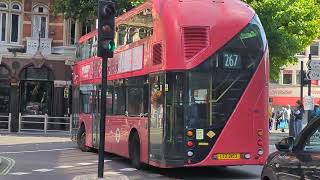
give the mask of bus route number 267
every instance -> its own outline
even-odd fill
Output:
[[[239,54],[231,53],[223,53],[223,68],[226,69],[240,69],[241,67],[241,56]]]

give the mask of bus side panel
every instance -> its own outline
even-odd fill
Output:
[[[130,131],[133,129],[133,128],[137,129],[138,134],[140,139],[140,158],[142,162],[147,163],[148,163],[148,153],[149,155],[148,148],[149,141],[148,130],[148,118],[144,118],[134,117],[132,118],[128,118],[129,125],[130,127]],[[129,157],[129,150],[130,149],[126,148],[127,149],[127,153]],[[129,141],[129,136],[127,138],[128,143]],[[130,134],[130,132],[129,133],[128,135]]]
[[[92,124],[92,116],[88,114],[80,114],[80,125],[83,122],[85,126],[86,134],[86,146],[91,147],[93,147],[93,143],[92,141],[93,137]]]
[[[105,149],[104,147],[105,152],[110,152],[111,154],[112,150],[112,143],[111,143],[113,139],[112,135],[111,126],[111,122],[113,121],[109,120],[112,118],[109,116],[107,116],[106,118],[105,137]]]
[[[130,134],[133,129],[136,129],[140,139],[140,153],[141,161],[148,164],[148,119],[146,118],[135,117],[117,116],[109,116],[111,117],[107,117],[107,146],[111,146],[111,148],[108,148],[108,152],[110,152],[124,157],[129,158],[129,139]]]
[[[110,143],[112,147],[111,150],[112,153],[125,157],[128,157],[126,151],[127,153],[127,138],[129,129],[127,123],[127,117],[125,116],[112,116],[109,118],[110,136],[111,134]]]
[[[268,137],[269,133],[268,130],[267,104],[268,100],[267,96],[268,94],[266,87],[268,74],[266,64],[267,58],[264,57],[251,81],[248,86],[235,110],[229,120],[213,148],[207,157],[199,163],[190,165],[187,166],[208,166],[231,165],[263,165],[267,157],[269,148]],[[243,154],[250,153],[251,157],[250,159],[231,160],[215,160],[213,156],[220,153],[239,153]],[[263,129],[263,136],[262,138],[263,146],[259,148],[257,141],[258,137],[257,132],[259,129]],[[263,149],[264,153],[262,156],[258,156],[258,150]]]

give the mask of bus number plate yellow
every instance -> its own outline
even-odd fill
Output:
[[[228,153],[224,154],[217,154],[217,159],[220,160],[236,160],[240,159],[240,154],[238,153]]]

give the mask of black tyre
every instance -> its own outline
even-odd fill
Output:
[[[90,151],[90,148],[86,146],[86,137],[85,126],[82,125],[78,131],[77,138],[77,142],[78,146],[81,151],[86,152]]]
[[[139,137],[137,133],[134,133],[131,138],[130,141],[130,155],[131,163],[134,168],[139,169],[141,168],[140,155],[140,142]]]

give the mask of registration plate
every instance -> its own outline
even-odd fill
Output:
[[[217,154],[217,160],[236,160],[240,159],[240,154],[238,153],[226,153],[224,154]]]

